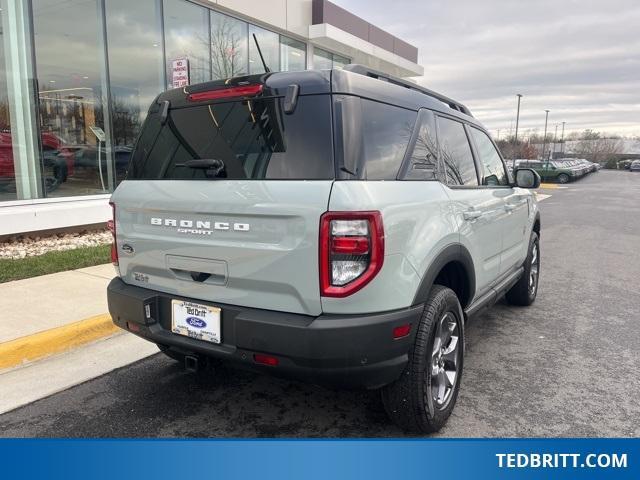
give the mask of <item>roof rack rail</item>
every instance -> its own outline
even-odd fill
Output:
[[[473,117],[469,109],[463,104],[436,92],[406,80],[374,70],[361,64],[349,64],[342,68],[343,70],[363,75],[410,89],[418,91],[440,101],[448,106],[452,109],[469,116]]]

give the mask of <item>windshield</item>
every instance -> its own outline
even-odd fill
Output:
[[[160,107],[153,105],[134,151],[127,179],[168,179],[197,180],[221,178],[230,179],[334,179],[330,95],[300,96],[295,113],[288,115],[282,111],[282,98],[265,98],[190,106],[171,109],[164,126],[160,120]]]

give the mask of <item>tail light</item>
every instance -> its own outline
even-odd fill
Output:
[[[221,98],[238,97],[255,96],[262,92],[263,88],[263,84],[248,84],[250,85],[245,85],[221,88],[194,93],[188,95],[188,100],[194,102],[221,99]]]
[[[118,254],[116,240],[116,208],[114,202],[109,202],[112,209],[112,219],[107,222],[107,229],[111,232],[113,239],[111,246],[111,261],[113,265],[118,266]]]
[[[319,253],[321,295],[328,297],[343,297],[353,294],[370,282],[381,269],[384,257],[384,233],[381,215],[377,210],[366,212],[327,212],[322,215],[320,223],[320,255]]]

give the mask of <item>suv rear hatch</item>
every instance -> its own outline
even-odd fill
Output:
[[[331,121],[331,97],[328,93],[328,79],[313,71],[299,75],[308,79],[312,73],[312,89],[301,83],[295,111],[284,113],[285,78],[291,84],[292,73],[243,78],[232,85],[216,82],[163,94],[152,105],[132,157],[127,177],[114,192],[112,199],[115,211],[119,268],[122,279],[127,283],[185,297],[257,308],[315,315],[321,313],[318,261],[319,218],[326,210],[335,173]],[[327,94],[318,94],[325,86]]]

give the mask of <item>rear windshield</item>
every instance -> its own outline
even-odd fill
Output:
[[[174,179],[187,180],[220,179],[334,179],[331,115],[331,100],[329,95],[299,96],[296,111],[292,114],[284,114],[282,107],[283,98],[269,98],[200,105],[171,109],[165,125],[161,125],[159,109],[155,105],[150,111],[132,157],[127,179]]]

